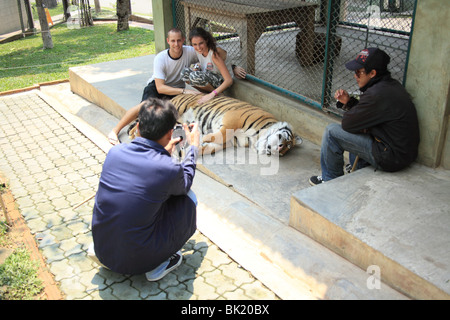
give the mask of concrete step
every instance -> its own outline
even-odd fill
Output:
[[[198,213],[198,229],[246,269],[283,299],[407,299],[403,295],[383,283],[377,291],[367,285],[370,276],[364,271],[305,235],[295,230],[274,217],[269,212],[233,190],[205,174],[197,173],[193,188],[199,200]]]
[[[417,299],[450,299],[450,253],[448,249],[450,242],[450,171],[433,169],[415,164],[406,170],[395,173],[376,171],[371,167],[359,170],[351,174],[312,188],[300,190],[293,195],[291,203],[290,225],[363,269],[370,269],[378,274],[384,282],[408,296]]]

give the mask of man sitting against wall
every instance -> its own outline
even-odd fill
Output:
[[[344,151],[349,151],[351,163],[359,155],[358,168],[371,165],[377,169],[390,172],[401,170],[411,164],[417,158],[419,139],[419,126],[415,107],[409,95],[405,89],[397,80],[393,79],[387,68],[391,58],[385,52],[378,48],[368,48],[361,51],[355,59],[346,64],[346,68],[355,72],[354,76],[362,94],[359,100],[349,96],[347,91],[340,89],[336,91],[335,96],[339,108],[349,110],[344,113],[341,124],[330,124],[326,129],[322,138],[321,155],[322,176],[312,176],[309,181],[311,185],[316,185],[344,175]]]

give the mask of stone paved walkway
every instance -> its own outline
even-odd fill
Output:
[[[275,300],[279,298],[198,231],[182,249],[184,261],[179,268],[158,282],[148,282],[144,275],[130,276],[115,273],[100,267],[87,258],[86,252],[92,240],[90,227],[92,214],[93,199],[74,209],[78,205],[95,193],[105,156],[104,152],[46,102],[35,91],[0,97],[0,171],[7,179],[20,211],[35,238],[39,248],[65,299],[134,299],[178,300],[183,299],[239,299],[254,300],[258,299]]]

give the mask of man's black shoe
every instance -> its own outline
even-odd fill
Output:
[[[324,183],[325,181],[322,180],[322,176],[313,176],[309,179],[309,183],[313,186]]]

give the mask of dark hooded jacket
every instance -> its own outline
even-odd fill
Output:
[[[374,157],[378,165],[385,171],[394,172],[402,169],[411,164],[416,158],[418,153],[419,135],[419,129],[417,115],[415,107],[409,95],[403,86],[396,80],[391,77],[389,71],[372,79],[365,87],[361,88],[362,94],[359,101],[353,98],[346,104],[350,109],[344,115],[342,121],[342,128],[346,131],[352,133],[368,133],[373,137],[374,141],[372,151]]]

